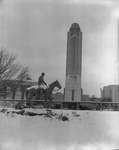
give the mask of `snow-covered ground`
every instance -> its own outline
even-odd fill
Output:
[[[9,111],[16,111],[12,108],[8,108],[5,113],[0,112],[0,150],[111,150],[119,148],[119,112],[109,111],[83,111],[77,110],[79,111],[69,110],[52,110],[52,117],[53,118],[47,117],[45,115],[37,116],[30,116],[25,114],[21,115],[14,113],[6,113]],[[46,113],[46,109],[25,109],[25,112]],[[69,121],[62,121],[60,118],[61,114],[69,118]]]

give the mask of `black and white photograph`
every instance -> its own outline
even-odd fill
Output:
[[[0,0],[0,150],[119,150],[119,1],[117,0]]]

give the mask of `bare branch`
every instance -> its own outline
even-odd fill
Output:
[[[16,70],[16,73],[19,68],[19,65],[15,64],[16,56],[12,55],[13,54],[8,53],[8,51],[4,49],[3,48],[0,52],[0,78],[3,79],[7,77],[5,76],[9,76],[9,73],[10,75],[13,71],[15,73]]]
[[[9,53],[6,49],[2,48],[0,52],[0,93],[3,89],[3,92],[5,88],[6,90],[6,87],[11,86],[20,86],[20,82],[21,83],[27,79],[28,76],[29,78],[29,69],[28,67],[24,67],[16,63],[16,56],[12,54]]]
[[[22,67],[20,73],[19,73],[17,78],[22,81],[25,81],[26,79],[29,75],[29,68],[27,67]]]

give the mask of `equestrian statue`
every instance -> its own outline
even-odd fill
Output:
[[[47,86],[47,85],[44,81],[43,76],[44,78],[45,73],[42,73],[38,80],[38,85],[32,86],[27,88],[26,91],[26,97],[27,105],[28,107],[32,107],[32,100],[33,98],[37,99],[44,100],[44,107],[46,107],[47,100],[51,101],[50,102],[50,106],[51,105],[53,97],[52,99],[52,93],[55,87],[56,87],[60,90],[62,88],[58,80],[57,80],[53,82]]]

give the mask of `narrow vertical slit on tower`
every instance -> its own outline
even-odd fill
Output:
[[[74,101],[74,90],[72,90],[72,101]]]

